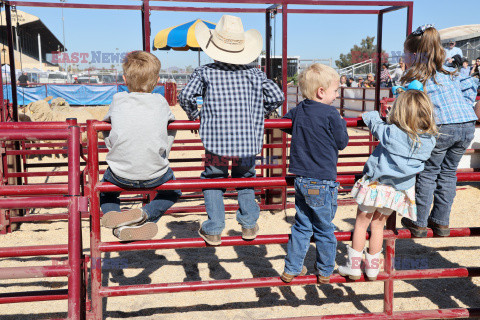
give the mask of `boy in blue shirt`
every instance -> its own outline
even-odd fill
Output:
[[[337,208],[338,181],[336,183],[338,152],[346,147],[349,140],[345,121],[331,104],[338,98],[339,76],[333,68],[318,63],[310,65],[299,77],[300,88],[305,99],[283,117],[292,120],[292,128],[283,130],[292,135],[289,172],[295,174],[295,206],[296,210],[295,223],[292,227],[291,236],[287,245],[287,255],[285,259],[285,268],[281,278],[285,282],[291,282],[294,277],[305,275],[307,270],[303,263],[313,234],[316,245],[316,258],[315,269],[319,283],[328,283],[330,276],[334,271],[337,242],[334,233],[335,227],[332,222]]]

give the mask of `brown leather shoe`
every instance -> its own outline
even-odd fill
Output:
[[[307,271],[307,269],[304,265],[301,272],[301,273],[297,275],[291,275],[285,272],[282,273],[281,277],[280,277],[282,281],[286,283],[290,283],[294,278],[298,276],[302,276],[306,275]]]
[[[317,283],[320,284],[328,284],[330,281],[330,276],[327,277],[323,276],[322,276],[318,274],[317,277]]]
[[[433,221],[429,219],[428,222],[428,227],[432,229],[433,233],[438,236],[445,237],[449,236],[450,234],[450,229],[448,225],[442,225],[438,224]]]
[[[419,227],[414,224],[413,223],[410,219],[403,217],[401,220],[401,224],[411,232],[412,236],[422,238],[427,237],[427,233],[428,231],[426,227]]]
[[[198,234],[203,238],[206,243],[212,246],[217,246],[221,244],[221,235],[212,235],[206,234],[202,228],[201,227],[198,231]]]
[[[256,224],[254,228],[248,229],[246,229],[242,227],[242,239],[248,241],[254,240],[258,234],[259,228],[258,224]]]

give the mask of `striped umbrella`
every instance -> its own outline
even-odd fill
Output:
[[[179,51],[184,51],[191,50],[199,52],[199,65],[200,63],[200,51],[202,51],[196,39],[195,34],[195,27],[200,21],[205,23],[209,29],[214,29],[216,25],[213,23],[199,19],[193,21],[164,29],[158,32],[154,39],[153,46],[154,50],[158,49],[161,50],[169,50],[171,49]]]

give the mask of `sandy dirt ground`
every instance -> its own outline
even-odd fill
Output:
[[[103,299],[104,319],[264,319],[286,317],[295,317],[349,313],[381,312],[383,308],[383,282],[337,284],[229,290],[134,296]],[[231,247],[108,253],[104,255],[103,284],[109,286],[207,280],[232,279],[279,276],[283,270],[286,245]],[[464,307],[480,307],[480,280],[476,278],[443,279],[395,282],[394,311]],[[478,238],[436,239],[399,240],[396,245],[397,269],[411,269],[415,263],[425,268],[479,267],[480,263],[480,249]],[[5,247],[67,243],[67,224],[63,221],[56,222],[24,223],[17,232],[0,236],[1,246]],[[42,302],[0,305],[0,319],[4,320],[57,318],[66,317],[67,301]],[[452,209],[451,227],[478,226],[478,209],[480,205],[480,191],[477,185],[461,185]],[[159,233],[155,239],[194,238],[201,222],[206,219],[206,213],[188,214],[165,215],[159,222]],[[66,278],[0,280],[0,293],[68,288]],[[290,209],[285,212],[262,211],[259,221],[260,234],[288,234],[294,219],[295,209]],[[0,267],[51,265],[57,263],[52,257],[24,257],[0,260]],[[353,230],[356,206],[339,206],[334,222],[340,232]],[[227,213],[225,236],[240,236],[240,228],[233,213]],[[182,158],[202,155],[201,151],[173,151],[171,158]],[[337,264],[345,263],[346,242],[338,242]],[[315,253],[312,244],[304,262],[312,275]],[[88,220],[83,221],[83,237],[85,252],[88,253],[89,243]],[[116,241],[109,230],[102,230],[102,241]],[[178,106],[173,108],[178,120],[186,118]],[[194,137],[191,132],[179,132],[177,139]],[[180,203],[179,205],[204,204],[202,199]],[[365,147],[349,147],[345,152],[354,153]],[[45,158],[41,161],[64,162],[63,159]],[[35,211],[38,212],[65,212],[59,209]],[[63,177],[52,177],[48,181],[62,181]],[[46,178],[37,178],[31,182],[45,182]],[[178,172],[177,177],[193,174]],[[66,170],[57,166],[56,171]],[[236,203],[230,199],[226,203]],[[351,130],[352,135],[359,132]],[[399,218],[396,225],[400,227]]]

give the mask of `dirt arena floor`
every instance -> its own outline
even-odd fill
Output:
[[[104,319],[228,319],[237,320],[324,315],[348,313],[381,312],[383,308],[383,282],[369,282],[364,283],[318,285],[229,290],[133,296],[104,299]],[[243,278],[279,276],[283,270],[286,245],[268,245],[264,246],[252,246],[108,253],[104,257],[103,285],[109,286]],[[475,278],[443,279],[395,282],[394,311],[464,307],[480,307],[480,279]],[[480,247],[478,238],[464,238],[436,239],[397,240],[397,269],[411,269],[412,263],[424,268],[478,267],[480,263]],[[1,247],[58,244],[67,244],[67,223],[63,221],[58,222],[24,223],[17,232],[0,236]],[[0,320],[27,320],[66,317],[67,301],[50,301],[44,302],[0,305]],[[460,185],[453,207],[451,218],[451,227],[479,226],[480,191],[477,185]],[[200,222],[206,219],[206,213],[165,215],[159,222],[159,233],[155,239],[196,238]],[[67,288],[67,278],[0,280],[0,293]],[[260,234],[288,234],[294,219],[295,209],[290,209],[285,212],[262,211],[259,221]],[[58,257],[27,257],[0,259],[0,267],[53,265]],[[340,232],[353,230],[356,206],[339,206],[334,222]],[[240,236],[240,228],[233,213],[228,213],[226,219],[225,236]],[[347,242],[338,242],[336,264],[344,264]],[[305,263],[311,275],[315,256],[313,244],[306,257]],[[88,254],[89,242],[88,220],[83,221],[84,250]],[[172,152],[172,158],[199,156],[202,152],[180,151]],[[116,241],[109,230],[102,230],[102,241]],[[178,119],[186,119],[185,115],[178,106],[173,108]],[[178,132],[177,139],[192,138],[192,132]],[[181,203],[180,205],[203,204],[203,199]],[[41,161],[64,162],[64,159],[45,158]],[[48,181],[64,181],[65,177],[50,177]],[[363,147],[347,148],[346,152],[356,152]],[[64,212],[64,210],[42,210],[34,212]],[[45,182],[46,178],[37,178],[31,182]],[[397,216],[397,226],[401,228],[399,220]],[[177,177],[186,176],[178,172]],[[233,199],[226,203],[236,203]],[[57,171],[66,169],[57,167]]]

